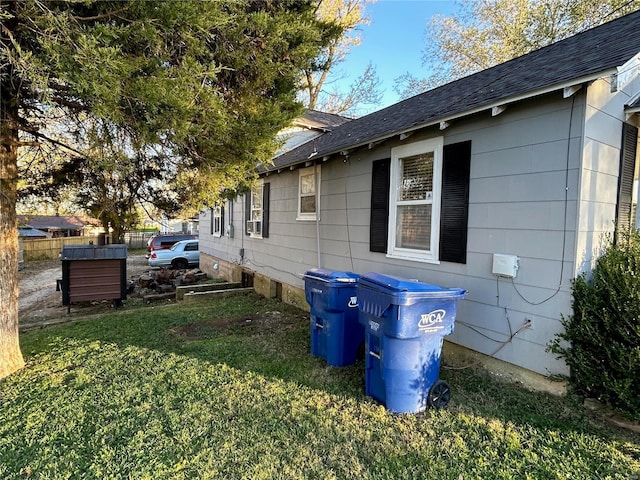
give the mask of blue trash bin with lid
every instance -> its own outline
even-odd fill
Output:
[[[458,288],[445,288],[413,280],[375,273],[369,273],[360,277],[356,288],[359,307],[359,320],[365,328],[365,393],[385,405],[388,410],[399,413],[415,413],[423,411],[429,406],[441,408],[449,402],[450,390],[446,382],[438,380],[443,337],[453,332],[457,302],[465,297],[466,290]]]
[[[304,274],[305,288],[305,297],[311,308],[310,320],[311,354],[326,360],[328,365],[335,366],[347,366],[355,363],[359,349],[364,342],[364,327],[359,323],[357,303],[356,286],[359,276],[355,273],[316,268],[308,271]]]

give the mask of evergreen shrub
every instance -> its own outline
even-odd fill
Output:
[[[561,320],[566,332],[557,335],[550,345],[550,350],[564,358],[570,368],[569,384],[577,391],[589,397],[598,399],[606,404],[626,412],[635,418],[640,418],[640,234],[635,230],[625,235],[619,242],[610,245],[599,259],[590,275],[584,273],[572,281],[573,304],[573,314]]]

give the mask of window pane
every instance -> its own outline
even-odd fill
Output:
[[[401,159],[401,171],[402,171],[399,196],[399,201],[423,200],[432,200],[433,180],[434,156],[432,151],[427,153]]]
[[[425,205],[409,205],[397,207],[396,248],[402,248],[424,250],[430,250],[431,224],[431,213],[432,207],[429,203]]]
[[[261,209],[262,205],[262,190],[260,187],[253,190],[252,191],[252,209]]]
[[[301,197],[300,202],[300,213],[316,213],[316,198],[314,194],[310,196],[305,196]]]
[[[315,193],[315,174],[309,174],[307,175],[302,175],[300,178],[300,192],[302,195]]]

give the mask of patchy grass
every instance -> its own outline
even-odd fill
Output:
[[[414,415],[393,415],[363,394],[363,363],[336,369],[309,355],[308,314],[284,304],[250,296],[108,314],[88,321],[23,334],[22,343],[28,362],[25,369],[0,382],[0,479],[42,478],[257,479],[296,478],[439,479],[631,479],[640,477],[640,448],[638,438],[601,423],[570,398],[560,399],[498,382],[477,371],[443,371],[441,376],[452,385],[453,397],[447,409]]]

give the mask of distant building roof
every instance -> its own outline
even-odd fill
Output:
[[[70,216],[44,215],[18,215],[18,223],[21,225],[28,225],[35,229],[48,230],[81,230],[88,226],[98,223],[96,220],[76,215]]]
[[[320,158],[362,147],[399,135],[482,111],[564,88],[580,85],[609,74],[617,74],[617,67],[622,66],[640,52],[640,10],[509,61],[452,82],[367,115],[344,123],[324,134],[277,157],[270,169],[276,170],[280,168],[300,163],[316,155]]]

